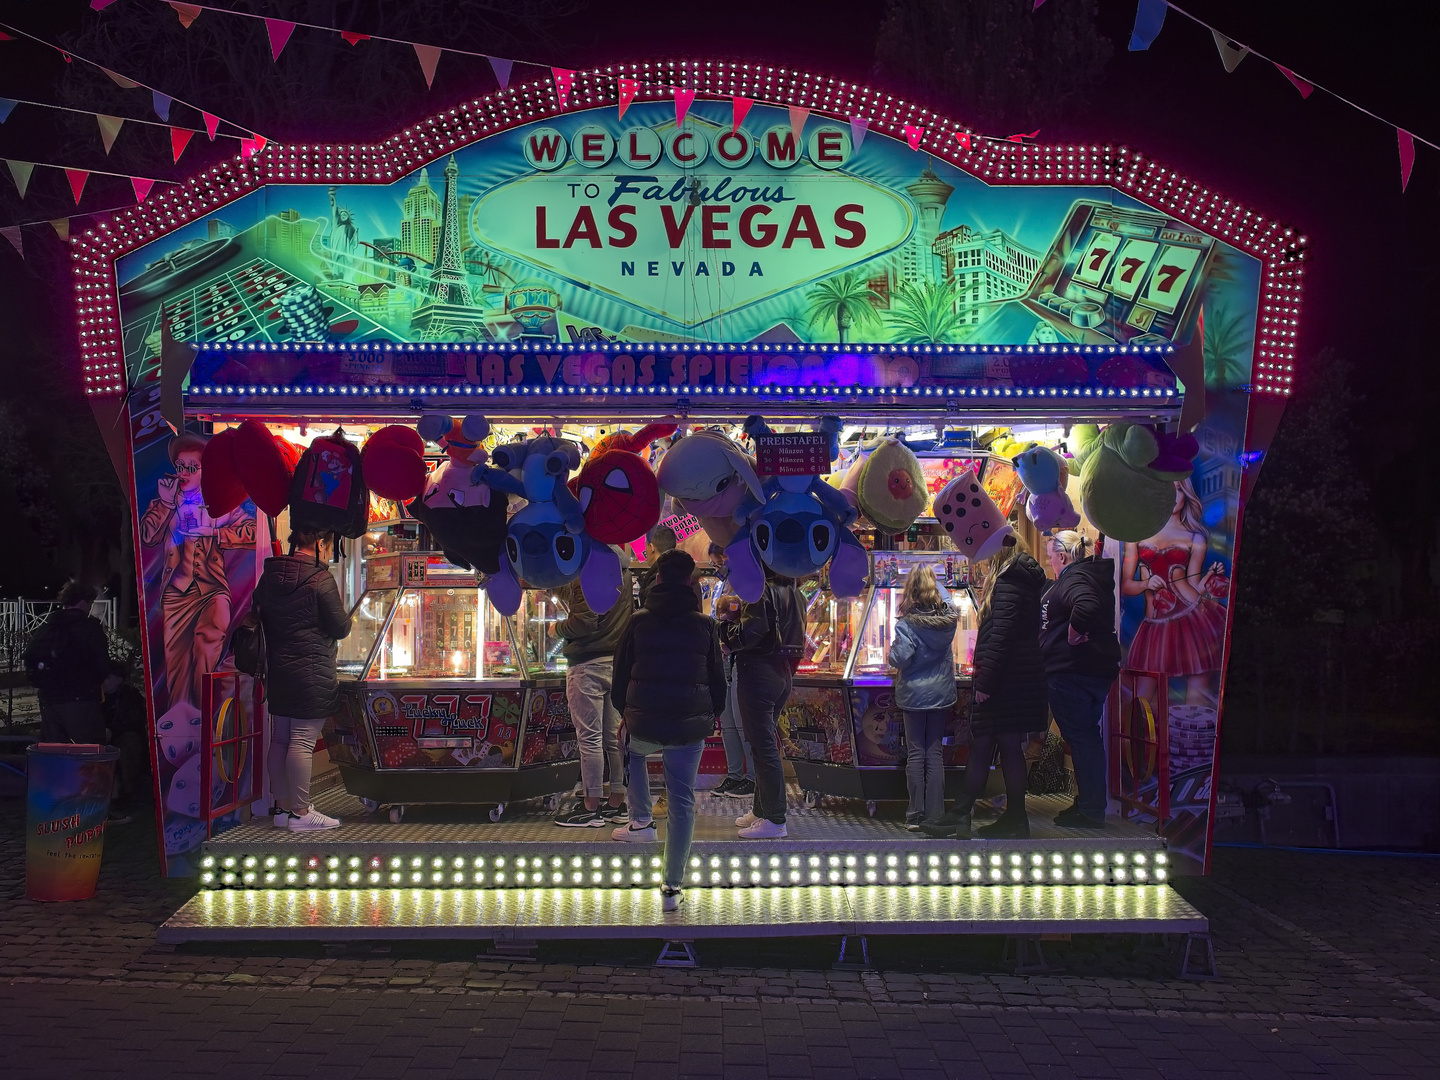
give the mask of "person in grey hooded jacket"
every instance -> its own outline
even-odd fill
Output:
[[[909,802],[906,819],[908,829],[917,830],[922,820],[936,821],[942,816],[944,795],[943,734],[957,697],[953,644],[959,615],[948,603],[930,567],[922,565],[909,571],[899,605],[900,617],[890,649],[890,663],[897,673],[894,680],[896,705],[903,710],[907,752],[906,771]]]

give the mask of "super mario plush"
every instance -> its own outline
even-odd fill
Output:
[[[850,529],[858,512],[842,494],[813,474],[766,477],[762,488],[763,500],[747,494],[732,515],[739,528],[726,548],[730,570],[730,583],[741,600],[757,601],[764,591],[764,566],[785,577],[803,578],[830,564],[830,585],[835,596],[846,597],[860,595],[869,566],[866,551]],[[824,417],[819,429],[831,435],[832,460],[838,449],[835,441],[841,426],[838,417]],[[750,416],[745,423],[745,432],[751,436],[772,434],[760,416]]]
[[[677,512],[690,514],[697,518],[712,541],[723,546],[731,544],[740,527],[734,513],[747,495],[760,504],[766,498],[753,460],[730,439],[719,431],[699,430],[674,442],[661,459],[657,471],[658,486],[673,499]]]
[[[1067,493],[1068,465],[1066,459],[1055,450],[1040,445],[1015,455],[1014,463],[1018,473],[1027,490],[1026,515],[1041,533],[1057,529],[1073,529],[1081,522],[1080,514],[1075,511]]]
[[[412,476],[397,484],[391,497],[405,499],[408,513],[426,526],[448,560],[455,565],[494,575],[499,569],[506,528],[507,495],[474,478],[476,467],[483,467],[488,459],[482,440],[489,434],[489,423],[479,414],[456,419],[444,414],[425,414],[419,419],[417,436],[440,445],[448,459],[415,485]],[[398,434],[377,445],[375,452],[386,466],[386,479],[409,468],[412,446],[398,445]],[[378,432],[367,445],[366,470],[369,477],[372,464],[368,453],[384,432]]]
[[[910,448],[896,438],[885,438],[861,453],[846,473],[839,488],[867,519],[885,533],[904,532],[922,513],[928,500],[928,493],[919,460]]]
[[[1101,533],[1123,542],[1138,542],[1159,533],[1169,519],[1175,504],[1175,483],[1190,476],[1198,446],[1193,436],[1158,434],[1147,426],[1119,421],[1100,431],[1092,425],[1076,426],[1071,435],[1080,445],[1069,465],[1069,472],[1080,477],[1081,505],[1086,517]]]
[[[656,477],[647,460],[641,454],[653,441],[674,434],[675,424],[651,424],[635,432],[615,431],[601,438],[568,486],[579,502],[588,534],[600,543],[622,545],[642,537],[658,522],[660,514],[660,492]]]
[[[580,457],[579,446],[571,441],[545,436],[499,448],[491,455],[492,461],[506,463],[512,471],[483,465],[476,468],[471,479],[489,484],[494,491],[522,496],[528,503],[511,517],[504,538],[504,559],[484,587],[496,609],[507,616],[518,610],[522,587],[554,588],[579,578],[587,604],[598,614],[609,610],[619,598],[622,571],[619,553],[594,541],[584,530],[584,519],[579,502],[566,485],[567,474]]]

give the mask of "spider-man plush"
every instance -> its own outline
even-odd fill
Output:
[[[580,503],[588,535],[604,544],[624,545],[645,535],[659,520],[660,494],[656,476],[642,452],[655,440],[667,437],[676,431],[676,424],[650,424],[635,432],[616,431],[601,438],[580,470],[568,485]]]

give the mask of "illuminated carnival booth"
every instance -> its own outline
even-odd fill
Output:
[[[134,494],[159,825],[167,874],[199,874],[206,887],[164,930],[170,940],[267,935],[308,919],[316,937],[422,933],[521,939],[589,933],[697,937],[740,921],[769,933],[1202,929],[1205,921],[1164,884],[1170,872],[1201,872],[1207,861],[1233,561],[1242,506],[1289,389],[1304,251],[1293,232],[1122,147],[998,143],[873,89],[778,69],[715,62],[632,65],[576,73],[564,102],[549,79],[478,98],[373,145],[280,145],[219,165],[73,241],[86,385],[101,420],[125,432],[125,469]],[[283,521],[249,499],[216,517],[199,493],[206,442],[251,421],[290,444],[341,428],[359,447],[388,428],[420,429],[427,414],[486,422],[451,443],[471,450],[545,436],[580,444],[668,419],[683,430],[648,447],[673,514],[700,519],[699,545],[732,543],[737,521],[707,517],[698,491],[666,488],[665,460],[707,430],[766,462],[764,438],[805,436],[832,415],[833,454],[804,460],[830,493],[887,441],[916,462],[917,506],[894,521],[861,491],[839,538],[864,558],[820,566],[805,582],[808,644],[781,737],[799,788],[786,841],[739,842],[720,802],[699,820],[683,931],[660,929],[654,851],[548,826],[539,798],[567,791],[578,772],[554,627],[564,608],[549,586],[499,600],[493,575],[464,565],[411,505],[373,495],[364,533],[335,568],[358,629],[341,648],[347,705],[325,735],[341,784],[317,798],[347,820],[333,833],[289,834],[264,824],[264,706],[250,679],[229,669],[225,646]],[[1119,566],[1117,625],[1130,656],[1107,718],[1115,827],[1089,836],[1037,824],[1033,841],[930,842],[863,806],[903,794],[903,760],[886,668],[899,584],[916,563],[936,566],[963,610],[956,646],[957,707],[946,764],[963,765],[970,648],[985,582],[934,504],[947,485],[963,479],[1033,544],[1016,457],[1033,444],[1095,459],[1059,482]],[[1139,472],[1154,530],[1118,541],[1104,493],[1122,464]],[[1157,457],[1125,462],[1118,435],[1133,428],[1158,441]],[[1198,445],[1169,473],[1160,458],[1193,431]],[[453,452],[429,432],[422,457],[438,469]],[[617,77],[639,81],[634,101],[617,111]]]

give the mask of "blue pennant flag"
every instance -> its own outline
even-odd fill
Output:
[[[172,103],[172,98],[157,91],[152,91],[152,98],[154,110],[162,121],[168,122]]]
[[[1158,36],[1163,26],[1167,8],[1166,0],[1139,0],[1131,39],[1128,47],[1130,51],[1146,51]]]
[[[0,123],[5,122],[11,112],[19,102],[6,98],[0,98]]]

